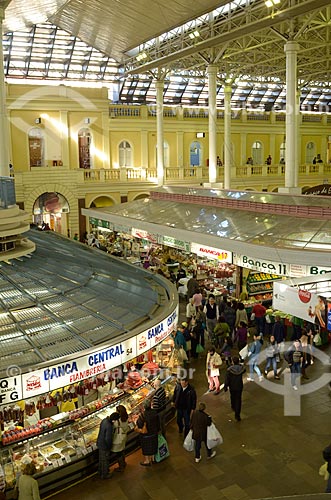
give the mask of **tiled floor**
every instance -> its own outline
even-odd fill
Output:
[[[211,394],[204,394],[207,388],[204,372],[204,358],[190,364],[197,369],[193,382],[198,392],[199,399],[207,402],[207,407],[224,438],[224,444],[219,447],[215,458],[207,462],[205,454],[199,464],[195,464],[193,454],[186,452],[182,447],[182,438],[178,433],[175,421],[169,424],[167,435],[171,456],[163,462],[150,468],[140,467],[141,451],[136,452],[127,458],[128,465],[123,475],[116,474],[111,480],[102,482],[96,477],[92,477],[64,491],[51,496],[55,500],[89,500],[93,499],[104,500],[146,500],[150,499],[169,500],[181,499],[200,500],[244,500],[304,494],[309,499],[315,499],[314,493],[323,492],[325,487],[323,479],[318,474],[318,469],[322,462],[321,451],[330,440],[330,421],[331,399],[329,390],[327,386],[302,397],[301,416],[283,416],[283,397],[263,389],[264,383],[246,382],[243,395],[242,421],[239,423],[234,420],[230,407],[228,394],[221,393],[218,397]],[[310,379],[316,379],[321,371],[328,371],[329,367],[323,367],[316,361],[309,369]],[[281,381],[275,383],[283,385],[283,376]]]

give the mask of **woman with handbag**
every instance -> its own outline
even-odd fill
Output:
[[[151,466],[158,449],[158,434],[160,431],[160,420],[157,411],[151,408],[151,400],[144,400],[144,412],[138,417],[136,431],[144,431],[140,433],[140,439],[141,443],[142,453],[144,457],[144,461],[139,463],[143,466]]]
[[[111,450],[112,452],[116,453],[118,463],[118,467],[113,470],[119,472],[123,472],[126,466],[125,455],[125,449],[127,438],[127,434],[130,429],[128,422],[128,415],[126,409],[123,405],[119,405],[116,409],[116,411],[120,416],[119,420],[113,422],[113,436]]]

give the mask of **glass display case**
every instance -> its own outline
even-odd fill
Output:
[[[77,463],[82,470],[84,469],[84,458],[89,457],[97,448],[96,443],[101,420],[115,411],[118,404],[124,405],[127,410],[132,429],[146,398],[152,397],[154,390],[151,382],[147,382],[138,389],[128,391],[120,398],[113,401],[107,406],[99,409],[95,409],[94,413],[83,416],[75,421],[67,421],[64,425],[50,430],[41,435],[30,437],[19,442],[2,447],[0,451],[0,463],[3,467],[6,485],[6,489],[12,489],[15,485],[17,476],[20,474],[23,464],[30,460],[34,460],[38,472],[37,477],[40,484],[45,483],[48,479],[39,481],[39,479],[51,472],[63,470],[68,466]],[[170,402],[173,392],[175,383],[172,377],[168,377],[163,383]],[[136,440],[138,435],[132,431],[128,437],[128,443],[134,439]],[[49,474],[49,481],[54,481],[54,475]]]

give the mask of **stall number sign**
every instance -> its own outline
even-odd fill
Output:
[[[190,251],[190,243],[171,237],[167,236],[160,236],[159,240],[159,244],[163,244],[170,247],[177,248],[184,251],[189,253]]]
[[[232,263],[232,253],[228,251],[220,249],[202,245],[195,243],[192,242],[191,247],[191,252],[199,256],[205,257],[212,260],[219,260],[217,261]]]
[[[239,266],[262,272],[266,272],[282,276],[300,277],[304,276],[325,274],[326,273],[331,272],[331,268],[318,266],[309,266],[297,264],[294,265],[286,263],[270,261],[261,259],[257,259],[244,255],[233,254],[233,263]]]
[[[0,379],[0,405],[11,403],[18,401],[22,399],[22,390],[21,377],[22,376],[18,375],[14,377],[4,378]]]

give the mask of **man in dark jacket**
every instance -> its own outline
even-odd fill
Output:
[[[119,413],[115,412],[108,416],[102,420],[100,426],[97,441],[97,445],[99,452],[99,460],[98,471],[101,479],[109,479],[111,476],[109,472],[111,449],[113,430],[113,422],[119,419],[120,417]]]
[[[173,400],[175,407],[177,411],[177,424],[179,429],[179,433],[182,433],[184,428],[184,439],[188,433],[190,429],[190,421],[192,414],[196,407],[197,397],[195,389],[189,383],[187,378],[180,379],[180,385],[177,385],[174,393]]]
[[[235,413],[235,419],[240,422],[241,418],[240,416],[242,399],[243,382],[242,377],[246,370],[245,370],[244,366],[240,365],[238,356],[234,356],[232,360],[232,365],[227,369],[225,377],[224,389],[225,393],[229,388],[230,392],[231,402],[231,407]]]

